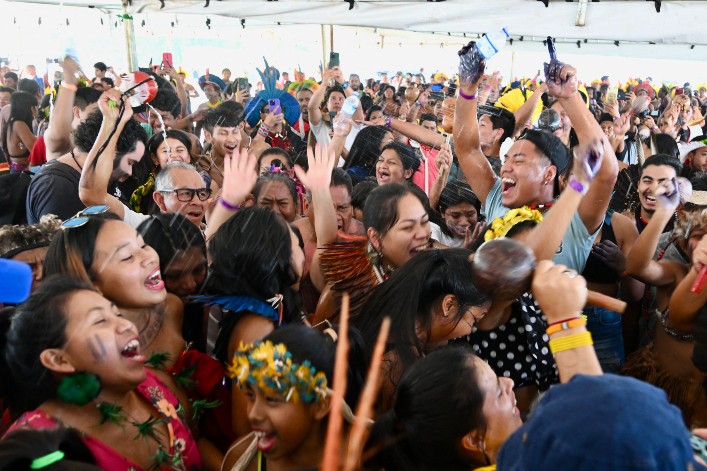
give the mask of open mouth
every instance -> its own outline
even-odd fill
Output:
[[[160,291],[164,289],[165,287],[164,281],[162,280],[161,275],[159,268],[157,268],[146,280],[144,284],[146,288],[151,290]]]
[[[391,180],[390,172],[386,170],[379,170],[378,173],[378,179],[381,184],[390,182]]]
[[[647,194],[643,196],[648,204],[654,205],[656,202],[656,200],[655,195],[651,195]]]
[[[410,250],[410,255],[413,256],[417,255],[430,249],[430,248],[429,244],[425,244],[417,247]]]
[[[144,362],[144,356],[140,354],[140,344],[138,339],[133,339],[127,343],[121,352],[121,356],[141,362]]]
[[[228,154],[232,154],[237,148],[238,146],[236,145],[226,144],[225,143],[224,148]]]
[[[189,219],[202,221],[201,220],[203,217],[203,213],[202,211],[194,210],[195,211],[190,211],[186,213],[186,215]]]
[[[276,435],[273,433],[267,433],[263,431],[255,431],[256,436],[258,440],[257,443],[258,448],[261,452],[266,453],[270,451],[275,445]]]
[[[505,195],[511,191],[516,185],[516,181],[510,178],[506,177],[505,176],[502,180],[502,194]]]

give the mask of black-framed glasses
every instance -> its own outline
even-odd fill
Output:
[[[101,214],[106,212],[110,209],[108,205],[94,205],[87,208],[79,212],[73,217],[68,219],[61,224],[61,229],[67,229],[79,227],[85,225],[88,221],[90,216],[95,215]]]
[[[194,189],[190,188],[179,188],[171,190],[161,190],[160,193],[174,193],[180,202],[191,202],[195,194],[200,201],[205,201],[210,197],[212,193],[211,189],[207,188]]]

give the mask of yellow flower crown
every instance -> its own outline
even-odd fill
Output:
[[[486,232],[484,236],[484,241],[505,237],[512,227],[521,222],[528,221],[535,221],[539,223],[543,220],[542,214],[537,210],[531,209],[526,206],[519,208],[510,210],[502,217],[495,218],[490,227]]]
[[[227,367],[227,374],[239,387],[243,388],[249,384],[257,388],[264,393],[283,396],[286,401],[297,403],[301,400],[306,403],[318,402],[326,397],[327,379],[323,372],[319,372],[306,360],[301,364],[294,363],[291,354],[283,343],[275,345],[270,341],[263,341],[253,345],[245,345],[241,343],[238,350],[234,355],[232,364]]]

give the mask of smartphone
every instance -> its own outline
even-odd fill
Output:
[[[165,52],[162,56],[162,65],[168,68],[173,68],[173,58],[172,53]]]
[[[330,69],[334,67],[338,67],[340,64],[339,53],[337,52],[331,52],[328,67]]]
[[[552,37],[548,36],[547,39],[547,44],[549,55],[551,60],[556,60],[556,48]]]
[[[437,92],[442,91],[443,87],[441,84],[433,84],[430,86],[430,90],[434,92]]]
[[[238,90],[247,90],[248,88],[249,82],[248,84],[248,79],[244,77],[241,77],[237,79],[237,86]]]
[[[282,112],[280,106],[280,100],[278,99],[270,99],[268,100],[269,112],[272,113],[279,114]]]

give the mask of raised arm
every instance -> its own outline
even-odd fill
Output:
[[[532,286],[532,293],[540,306],[550,328],[555,324],[573,319],[578,325],[559,331],[550,334],[550,345],[562,338],[573,337],[581,346],[566,349],[556,348],[553,354],[558,370],[561,383],[567,383],[575,374],[599,375],[603,373],[592,344],[579,340],[589,335],[585,325],[580,321],[582,308],[586,304],[587,294],[586,281],[574,271],[562,265],[555,265],[549,261],[541,261],[535,269]]]
[[[487,197],[497,178],[490,164],[481,150],[478,125],[476,96],[480,79],[483,74],[484,64],[480,63],[478,73],[471,72],[466,65],[474,51],[472,42],[460,52],[460,65],[459,69],[460,91],[456,104],[453,130],[455,150],[462,170],[473,191],[485,205]]]
[[[707,289],[702,289],[701,293],[694,293],[690,290],[698,277],[701,269],[707,265],[707,236],[703,236],[698,244],[693,251],[692,256],[692,266],[688,273],[677,286],[670,298],[669,311],[669,321],[671,326],[676,329],[686,332],[693,332],[695,327],[698,314],[707,301]]]
[[[618,172],[618,164],[612,147],[595,118],[587,108],[577,91],[577,83],[576,70],[571,66],[554,60],[546,67],[548,92],[557,98],[569,117],[580,143],[600,141],[604,148],[602,163],[591,186],[579,208],[579,213],[582,220],[589,233],[596,231],[602,223],[610,201]]]
[[[171,79],[173,79],[175,83],[173,84],[181,104],[181,116],[187,116],[188,112],[188,100],[187,93],[183,84],[180,77],[175,69],[170,67],[164,69],[164,72],[168,74]]]
[[[234,152],[232,156],[226,155],[224,159],[223,171],[224,175],[219,202],[215,206],[207,222],[207,228],[205,232],[205,237],[208,242],[222,224],[237,212],[251,193],[258,177],[257,168],[257,160],[254,154],[249,154],[246,148]]]
[[[127,121],[132,118],[133,112],[127,97],[123,96],[119,90],[111,89],[102,94],[98,101],[99,107],[103,115],[103,121],[97,138],[84,163],[79,185],[79,197],[86,206],[105,204],[109,206],[109,210],[117,215],[122,219],[125,217],[125,207],[121,201],[108,193],[108,187],[113,169],[118,139]],[[119,122],[119,106],[114,105],[122,102],[125,108],[122,117]],[[99,152],[105,143],[106,146],[99,156]],[[114,127],[115,131],[111,137]]]
[[[327,85],[333,77],[334,71],[330,69],[322,71],[322,82],[320,87],[315,90],[309,102],[308,107],[309,119],[310,125],[318,125],[322,119],[321,104],[326,94]]]
[[[679,203],[679,195],[676,178],[669,182],[661,184],[656,191],[656,210],[647,225],[637,238],[627,257],[626,270],[633,277],[645,283],[656,286],[661,286],[676,282],[675,273],[669,264],[654,261],[653,257],[663,230],[673,215]]]
[[[525,102],[523,105],[514,112],[515,120],[515,125],[513,137],[518,137],[523,129],[526,123],[531,117],[539,102],[542,96],[547,90],[547,83],[541,84]]]
[[[309,274],[314,285],[321,293],[326,282],[325,277],[321,270],[319,259],[324,246],[337,240],[337,219],[333,201],[330,190],[331,175],[338,158],[333,152],[329,152],[326,146],[317,145],[313,151],[311,147],[307,148],[308,155],[309,169],[306,173],[300,166],[295,166],[295,171],[297,176],[311,194],[314,209],[315,221],[314,227],[317,239],[317,248],[313,257]]]
[[[79,64],[70,57],[66,56],[61,64],[63,71],[63,80],[51,114],[48,127],[44,135],[44,139],[46,147],[46,156],[48,161],[56,159],[66,152],[70,151],[73,115],[73,109],[78,80],[76,75],[80,69]]]

